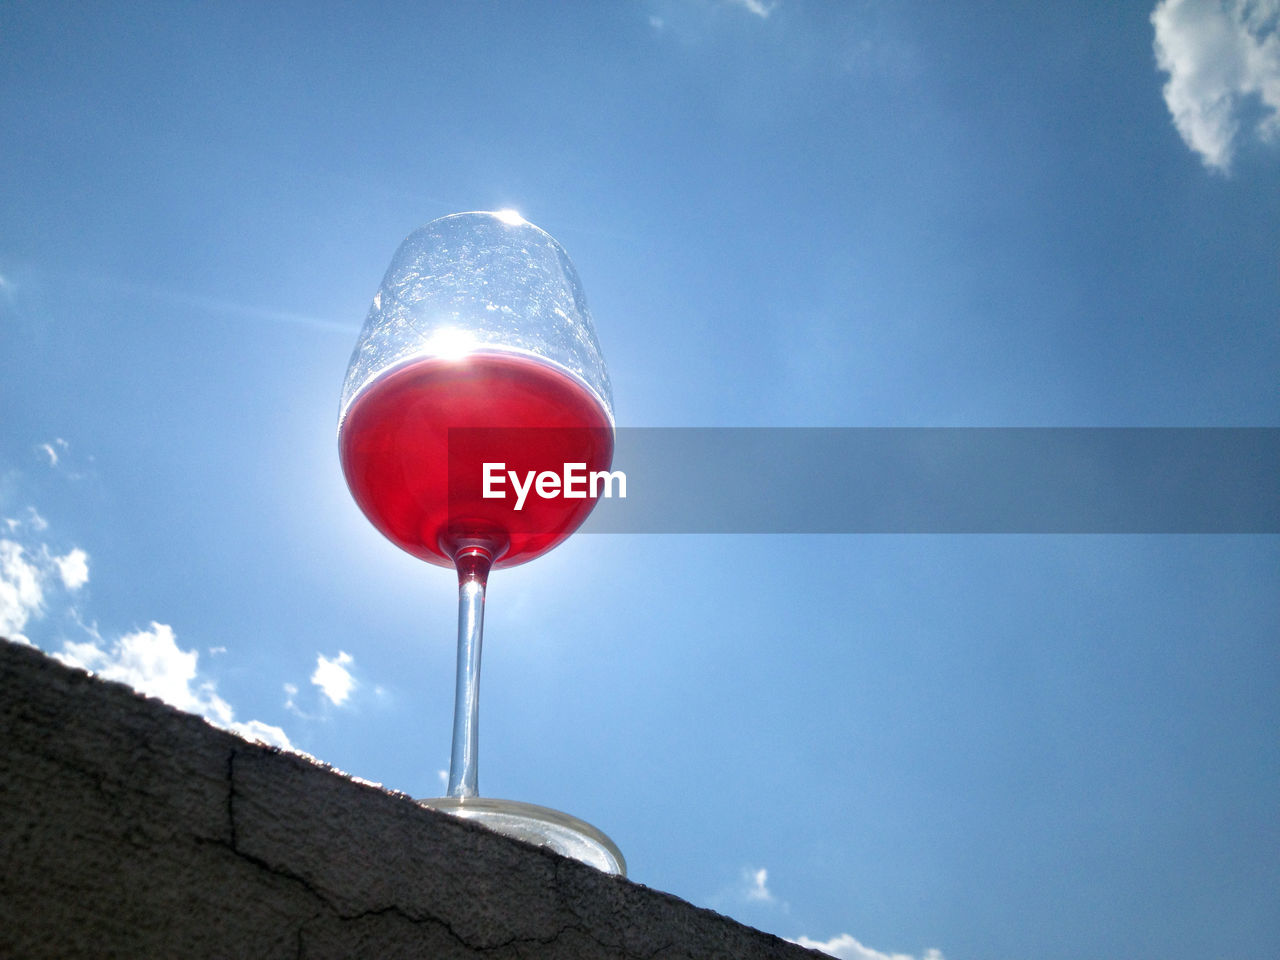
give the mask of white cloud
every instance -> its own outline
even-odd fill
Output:
[[[767,869],[762,868],[752,871],[747,871],[748,888],[746,894],[746,898],[751,901],[772,902],[774,897],[767,887]]]
[[[32,507],[27,507],[27,518],[24,520],[16,518],[5,518],[3,521],[9,533],[15,533],[28,526],[38,533],[48,529],[48,522]]]
[[[217,694],[212,681],[201,681],[198,677],[198,654],[195,650],[185,651],[178,646],[173,629],[168,625],[152,621],[149,629],[126,634],[109,646],[100,646],[101,637],[86,642],[64,641],[62,653],[55,655],[62,662],[88,670],[105,679],[123,682],[144,694],[155,697],[181,710],[199,715],[215,725],[235,732],[243,736],[287,749],[294,749],[283,729],[257,721],[236,722],[231,706]]]
[[[88,557],[84,550],[74,547],[66,556],[52,558],[64,586],[69,590],[74,591],[79,589],[89,580]]]
[[[259,742],[293,752],[302,753],[295,748],[282,728],[255,720],[244,722],[235,722],[225,725],[225,728],[237,734],[247,740]]]
[[[180,650],[171,626],[153,622],[150,629],[126,634],[107,649],[101,649],[94,640],[81,643],[66,641],[57,659],[93,672],[105,679],[124,682],[140,692],[160,699],[180,709],[226,722],[231,714],[230,707],[207,688],[194,690],[191,685],[197,675],[198,652]]]
[[[43,615],[47,588],[59,582],[68,591],[79,590],[89,579],[88,554],[80,548],[73,548],[64,556],[53,556],[46,545],[27,546],[15,540],[0,540],[0,634],[22,642],[30,642],[21,632],[30,621]],[[28,508],[29,518],[25,521],[7,518],[4,523],[10,533],[18,534],[26,527],[42,532],[48,525],[33,508]]]
[[[1206,166],[1227,173],[1234,153],[1245,105],[1254,104],[1260,109],[1253,131],[1262,142],[1280,139],[1280,0],[1161,0],[1150,16],[1155,29],[1154,49],[1159,67],[1169,75],[1163,94],[1175,125],[1184,142],[1199,155]]]
[[[197,651],[182,651],[170,626],[152,622],[150,629],[126,634],[110,645],[94,625],[86,625],[74,604],[65,612],[91,638],[84,642],[64,641],[58,660],[96,673],[105,679],[116,680],[245,737],[292,750],[292,745],[282,729],[258,721],[238,722],[230,705],[217,695],[213,682],[199,679]],[[61,557],[53,554],[46,544],[30,545],[3,538],[0,542],[0,635],[28,644],[32,642],[20,632],[31,619],[43,616],[49,591],[77,591],[89,581],[89,556],[82,548],[74,547]],[[5,520],[10,533],[26,530],[43,531],[49,526],[34,508],[28,508],[28,520]],[[59,438],[53,442],[65,451],[68,444]]]
[[[51,468],[59,463],[60,457],[60,452],[66,452],[69,448],[69,444],[63,438],[55,438],[55,440],[39,445],[37,449],[43,452],[49,459]]]
[[[769,886],[769,871],[762,867],[742,867],[737,882],[724,888],[709,898],[709,905],[722,912],[731,913],[745,909],[754,913],[765,909],[771,913],[790,913],[790,904],[777,896]]]
[[[26,552],[20,544],[8,539],[0,541],[0,634],[14,640],[26,643],[30,642],[21,632],[31,617],[41,615],[44,600],[42,571],[33,563],[27,559]]]
[[[322,655],[318,655],[316,668],[310,679],[312,683],[319,687],[324,696],[337,706],[342,706],[349,698],[357,682],[346,667],[353,663],[353,658],[348,653],[340,651],[337,657],[331,660]]]
[[[767,19],[776,7],[778,3],[766,3],[761,0],[731,0],[735,3],[755,15],[763,19]]]
[[[49,523],[32,507],[27,507],[25,519],[5,518],[2,523],[7,532],[17,538],[0,540],[0,634],[22,642],[32,642],[20,632],[31,620],[43,617],[51,590],[77,591],[89,581],[88,553],[76,546],[61,556],[53,555],[47,544],[35,542],[31,534],[46,531]],[[73,605],[68,612],[74,617],[79,617]]]
[[[843,960],[916,960],[915,955],[899,953],[889,954],[867,947],[851,935],[846,933],[827,941],[817,941],[804,936],[792,941],[804,947],[817,950]],[[944,960],[942,953],[934,947],[925,951],[920,960]]]

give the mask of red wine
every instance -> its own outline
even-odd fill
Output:
[[[514,566],[537,557],[570,536],[596,503],[588,483],[585,497],[543,496],[527,485],[530,471],[563,474],[565,464],[583,464],[586,475],[611,468],[614,434],[606,411],[593,392],[563,371],[525,355],[476,354],[457,360],[431,358],[414,361],[380,376],[351,404],[339,429],[339,450],[346,481],[358,505],[376,528],[403,550],[432,563],[451,566],[456,551],[477,543],[495,557],[494,567]],[[490,468],[490,493],[503,492],[502,499],[484,497],[484,463],[503,463],[503,469]],[[528,490],[518,511],[517,486]],[[455,428],[502,428],[462,432]]]

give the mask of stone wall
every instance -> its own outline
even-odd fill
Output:
[[[421,807],[407,797],[357,782],[299,756],[253,744],[128,689],[65,666],[32,648],[0,640],[0,957],[369,958],[725,958],[814,958],[817,954],[675,898]]]

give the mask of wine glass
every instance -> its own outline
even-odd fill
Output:
[[[543,496],[552,486],[531,487],[532,476],[573,466],[585,475],[611,468],[615,430],[609,379],[577,273],[559,242],[512,211],[460,213],[435,220],[407,236],[393,257],[353,351],[342,394],[338,433],[341,463],[350,492],[365,515],[394,545],[427,562],[456,569],[459,584],[458,655],[452,747],[447,796],[421,802],[622,875],[626,862],[609,837],[575,817],[532,804],[478,796],[478,690],[485,595],[489,570],[525,563],[555,547],[580,525],[594,506],[595,496]]]

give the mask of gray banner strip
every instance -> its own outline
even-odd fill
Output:
[[[620,428],[613,465],[627,474],[627,498],[601,499],[581,531],[603,533],[1280,533],[1280,428]]]

